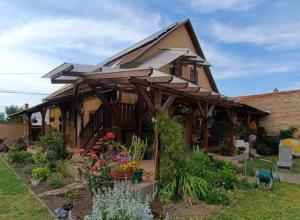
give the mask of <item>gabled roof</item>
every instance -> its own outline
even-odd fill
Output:
[[[145,53],[159,42],[178,28],[185,25],[193,43],[195,47],[197,54],[206,61],[206,59],[203,52],[191,23],[189,19],[186,19],[172,24],[150,36],[141,41],[109,58],[103,62],[98,65],[105,66],[112,66],[116,65],[125,68],[129,63],[133,62]],[[204,69],[210,82],[213,91],[218,92],[218,89],[214,80],[211,72],[208,66],[203,66]]]

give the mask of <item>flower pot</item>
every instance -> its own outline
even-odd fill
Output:
[[[231,156],[231,151],[230,153],[229,149],[221,149],[221,155],[224,156]]]
[[[116,171],[112,171],[110,174],[113,179],[121,181],[124,180],[129,180],[133,177],[134,173],[133,171],[124,171],[114,170]]]
[[[135,170],[134,173],[133,177],[132,178],[132,183],[141,183],[142,182],[142,178],[143,170],[141,169],[137,169],[139,170]]]
[[[152,151],[146,151],[144,155],[144,160],[152,160]]]
[[[41,180],[39,179],[35,180],[37,179],[31,179],[31,184],[34,186],[40,185],[39,184]]]

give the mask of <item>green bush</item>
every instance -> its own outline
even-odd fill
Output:
[[[56,167],[56,172],[60,173],[63,177],[67,177],[68,176],[68,172],[67,167],[65,163],[66,162],[62,162],[62,161],[58,163]]]
[[[258,153],[262,155],[278,155],[279,145],[280,140],[288,138],[292,138],[297,129],[296,127],[291,127],[285,130],[281,130],[278,135],[273,136],[269,134],[269,133],[265,128],[261,127],[259,127],[258,132],[257,139],[255,143],[254,142],[254,147],[256,148]]]
[[[205,201],[209,204],[216,204],[229,205],[230,203],[230,201],[226,191],[225,190],[221,188],[216,188],[218,189],[213,189],[207,193],[206,198],[205,196]]]
[[[49,169],[45,167],[36,167],[38,168],[34,168],[32,171],[32,178],[37,180],[39,179],[43,181],[45,181],[48,177],[50,173]]]
[[[58,173],[55,173],[51,175],[47,180],[47,184],[51,187],[56,189],[57,188],[61,188],[59,187],[63,186],[63,177],[62,175]]]
[[[160,162],[160,178],[163,183],[168,183],[177,173],[176,167],[177,163],[183,159],[185,148],[186,148],[184,138],[184,131],[182,126],[173,119],[169,118],[166,112],[162,111],[158,111],[157,118],[159,133],[161,149]]]
[[[46,156],[46,154],[40,150],[38,152],[37,150],[37,154],[36,152],[33,156],[34,163],[40,165],[40,166],[44,166],[45,165],[47,161]]]
[[[214,122],[210,130],[210,135],[211,133],[212,139],[217,143],[215,144],[220,144],[226,142],[227,144],[227,140],[229,136],[230,132],[232,128],[231,124],[225,121],[217,121],[215,122]]]
[[[205,200],[208,198],[212,200],[214,199],[210,198],[217,193],[216,192],[210,192],[218,188],[233,189],[239,187],[239,182],[236,176],[237,170],[234,166],[228,163],[222,161],[214,160],[202,152],[197,149],[192,155],[191,159],[186,161],[182,161],[177,163],[176,170],[176,175],[173,176],[167,184],[165,184],[161,187],[160,196],[161,201],[165,202],[169,202],[175,200],[182,199],[189,203],[196,203],[200,200]],[[228,202],[225,200],[217,203],[225,204]],[[220,199],[224,195],[219,195],[218,195]],[[223,192],[217,192],[220,194]]]
[[[46,153],[46,157],[47,161],[51,161],[56,162],[60,160],[67,159],[69,155],[68,150],[67,152],[66,146],[64,142],[64,137],[62,133],[55,129],[51,128],[50,128],[44,135],[40,137],[39,144],[42,148],[44,153]]]
[[[33,161],[33,157],[32,153],[25,151],[9,151],[8,156],[8,158],[9,162],[13,163],[20,164],[32,163]]]

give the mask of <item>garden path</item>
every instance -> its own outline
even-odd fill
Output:
[[[281,181],[291,183],[300,184],[300,174],[290,173],[284,172],[280,172],[279,170],[279,176]]]

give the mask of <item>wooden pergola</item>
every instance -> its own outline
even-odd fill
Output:
[[[204,150],[208,149],[208,122],[209,112],[212,112],[216,106],[221,106],[225,108],[229,118],[232,123],[237,112],[244,108],[247,114],[263,114],[267,113],[250,106],[236,102],[231,98],[215,92],[210,91],[182,78],[164,73],[152,68],[138,69],[120,69],[116,71],[110,71],[94,72],[82,75],[75,80],[73,78],[70,83],[73,83],[73,101],[74,109],[76,109],[77,97],[79,87],[84,84],[88,85],[102,102],[104,106],[108,108],[113,115],[115,115],[114,109],[111,109],[110,104],[100,92],[102,88],[107,88],[134,93],[138,95],[141,100],[143,100],[148,110],[153,117],[156,117],[156,110],[161,109],[164,111],[169,112],[171,105],[176,101],[179,103],[195,106],[203,119],[203,128]],[[154,140],[155,164],[156,170],[154,179],[159,180],[159,166],[160,160],[159,155],[160,149],[158,129],[156,124],[154,134]]]

